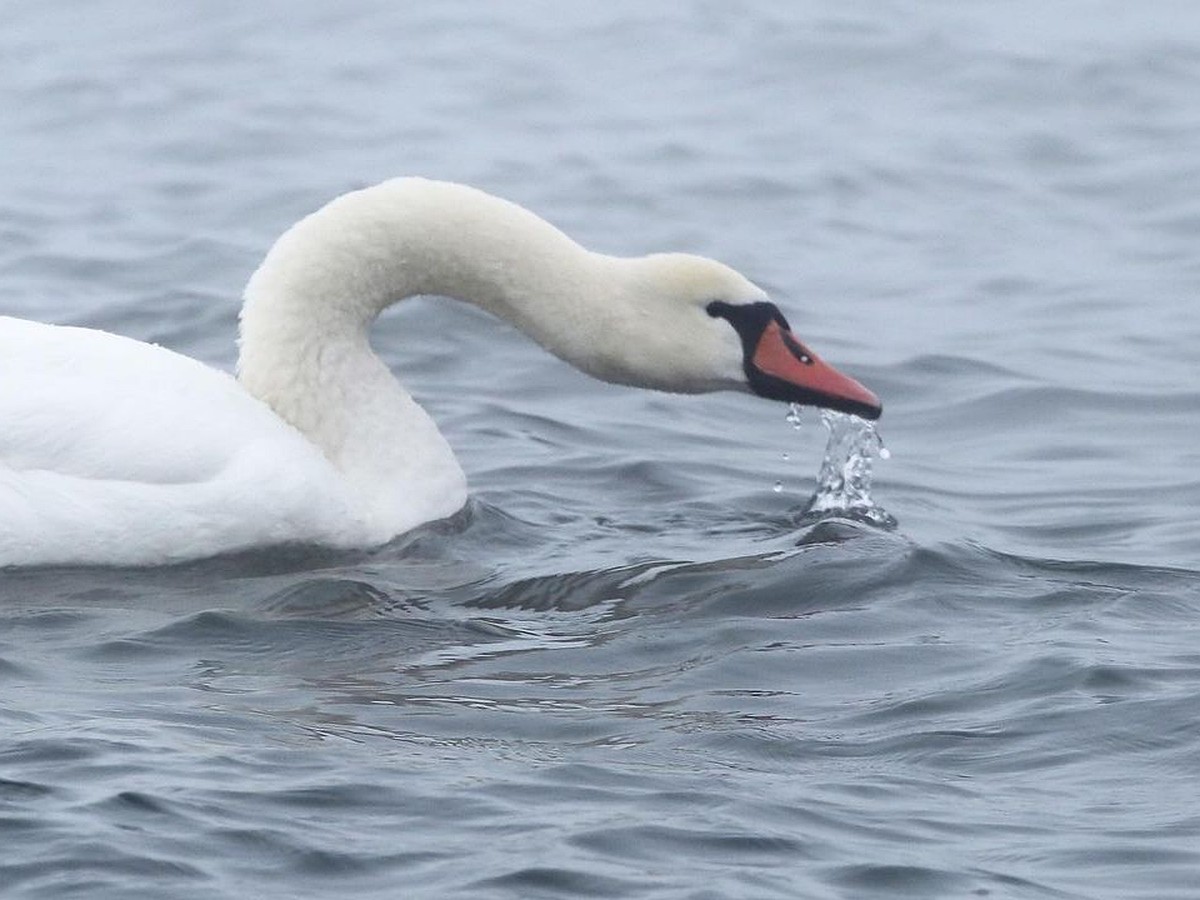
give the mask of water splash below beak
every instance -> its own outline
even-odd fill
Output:
[[[816,489],[801,514],[801,524],[810,524],[829,518],[850,519],[890,531],[898,527],[898,520],[875,501],[872,495],[873,466],[875,458],[888,459],[891,455],[884,446],[874,424],[854,415],[825,409],[820,411],[820,419],[828,432],[828,439]],[[795,428],[800,428],[799,407],[792,405],[786,420]]]

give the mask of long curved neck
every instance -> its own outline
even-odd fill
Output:
[[[239,372],[253,380],[259,346],[315,340],[320,343],[361,340],[380,311],[406,297],[423,294],[446,296],[471,302],[513,323],[553,352],[560,352],[553,334],[545,333],[545,303],[566,296],[578,296],[596,282],[594,271],[604,258],[590,253],[548,223],[515,204],[462,185],[404,177],[341,196],[293,226],[276,242],[247,286],[241,324]]]
[[[546,222],[518,206],[465,186],[417,179],[398,179],[339,197],[292,227],[277,241],[247,285],[240,323],[238,378],[245,387],[319,447],[356,489],[363,503],[384,511],[413,504],[412,490],[461,496],[463,475],[432,420],[412,400],[370,348],[367,330],[382,309],[410,295],[435,294],[467,300],[513,323],[551,351],[570,360],[587,351],[586,339],[574,329],[553,330],[546,306],[562,298],[579,298],[602,281],[594,271],[610,258],[592,255]],[[387,485],[402,485],[406,497],[381,496]]]

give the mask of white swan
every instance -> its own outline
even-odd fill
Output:
[[[627,259],[591,253],[527,210],[469,187],[404,177],[341,196],[287,230],[270,251],[244,291],[237,379],[160,347],[103,332],[0,317],[0,565],[65,564],[159,564],[283,542],[310,542],[342,547],[377,545],[421,523],[453,514],[467,499],[465,478],[444,438],[368,345],[367,329],[384,307],[411,295],[437,294],[469,301],[511,322],[553,354],[601,380],[681,393],[733,389],[878,417],[880,403],[867,389],[821,362],[791,335],[786,322],[760,289],[723,264],[678,253]]]

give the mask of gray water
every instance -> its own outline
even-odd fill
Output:
[[[121,331],[229,368],[241,285],[276,234],[341,191],[407,172],[470,182],[531,207],[592,248],[616,254],[679,249],[723,258],[771,291],[804,341],[881,394],[889,460],[876,460],[873,496],[899,524],[805,517],[827,436],[812,410],[793,431],[782,406],[742,396],[668,397],[590,382],[480,312],[427,298],[390,311],[376,330],[377,348],[439,421],[472,479],[472,503],[459,515],[371,552],[340,554],[294,547],[158,570],[68,569],[0,572],[0,896],[7,898],[792,897],[1190,898],[1200,895],[1200,388],[1200,7],[1186,2],[853,2],[161,4],[113,2],[0,3],[0,313]]]

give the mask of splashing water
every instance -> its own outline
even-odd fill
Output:
[[[876,503],[871,496],[874,457],[889,459],[891,454],[884,446],[874,424],[856,416],[828,410],[820,410],[820,419],[829,434],[821,469],[817,481],[817,488],[804,510],[802,521],[809,522],[832,517],[848,518],[890,530],[898,525],[897,519]],[[799,407],[793,403],[785,420],[798,430],[800,426]]]
[[[788,412],[784,419],[796,430],[800,430],[803,424],[802,419],[802,407],[796,403],[790,403]]]

